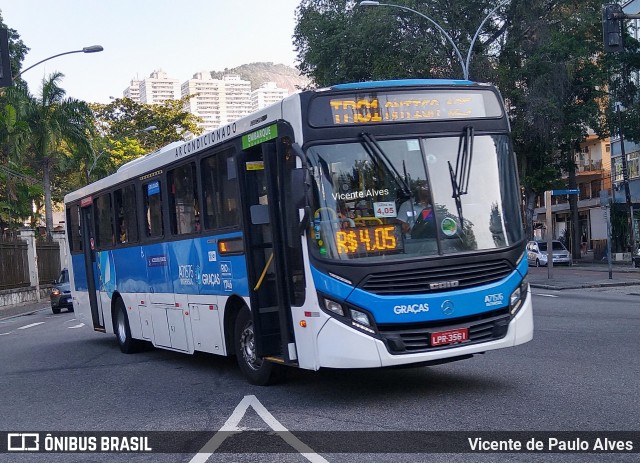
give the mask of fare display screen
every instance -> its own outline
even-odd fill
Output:
[[[403,241],[401,235],[400,227],[395,225],[376,225],[376,226],[341,229],[335,232],[335,239],[338,255],[356,256],[401,251],[403,248]]]
[[[414,91],[386,91],[333,95],[323,95],[314,99],[311,104],[309,119],[311,125],[319,127],[341,126],[359,124],[400,123],[436,120],[500,117],[502,113],[501,107],[494,93],[487,91],[439,90]]]

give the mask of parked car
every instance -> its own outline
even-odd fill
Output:
[[[70,287],[68,271],[65,267],[61,272],[60,276],[54,282],[54,287],[50,294],[52,312],[56,314],[60,313],[61,309],[65,308],[69,311],[74,311]]]
[[[527,257],[529,265],[534,265],[537,267],[547,265],[547,241],[529,241],[527,245]],[[555,240],[552,241],[553,263],[555,265],[563,264],[564,265],[572,265],[572,259],[571,254],[560,241]]]

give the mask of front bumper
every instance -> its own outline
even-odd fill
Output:
[[[318,366],[336,368],[373,368],[416,364],[440,361],[502,348],[511,347],[528,342],[533,339],[533,316],[530,290],[528,291],[526,299],[514,318],[509,323],[504,337],[484,342],[455,344],[450,347],[423,352],[403,354],[391,354],[383,341],[360,332],[332,318],[325,323],[318,335]]]

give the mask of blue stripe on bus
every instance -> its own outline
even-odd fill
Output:
[[[236,232],[231,234],[130,247],[96,252],[96,263],[94,267],[96,288],[111,296],[115,290],[124,293],[166,293],[212,295],[230,295],[231,293],[243,296],[249,295],[245,255],[229,256],[219,256],[216,243],[221,239],[240,237],[241,233]],[[75,289],[79,291],[87,291],[87,279],[83,254],[78,254],[71,257],[74,270]]]
[[[312,272],[316,286],[321,291],[339,301],[346,301],[371,313],[378,324],[420,323],[421,322],[438,321],[469,316],[502,308],[508,306],[511,293],[517,288],[526,272],[521,265],[508,276],[498,282],[478,287],[451,291],[433,294],[396,296],[379,296],[350,286],[317,271]],[[449,312],[453,303],[453,313]]]
[[[384,87],[396,87],[419,86],[432,86],[455,85],[466,86],[473,85],[474,81],[464,80],[434,79],[400,79],[398,80],[361,82],[344,84],[338,84],[331,87],[331,89],[340,90],[345,90],[366,89]]]

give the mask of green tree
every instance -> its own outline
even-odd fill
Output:
[[[500,55],[497,82],[507,102],[511,117],[514,142],[520,165],[521,180],[525,189],[528,232],[530,237],[535,197],[547,190],[560,185],[563,174],[568,175],[570,189],[576,187],[574,156],[581,143],[586,139],[590,128],[603,138],[609,135],[606,113],[609,98],[609,76],[612,71],[617,73],[622,65],[633,65],[630,55],[614,57],[603,54],[601,15],[602,2],[594,0],[575,1],[569,0],[533,0],[526,3],[513,1],[507,15],[507,31]],[[575,258],[579,256],[577,198],[574,194],[569,198],[573,222],[571,240]],[[637,42],[630,40],[627,45],[637,56]]]
[[[44,195],[45,219],[47,234],[51,233],[53,226],[52,182],[52,174],[60,159],[69,155],[69,150],[77,149],[82,151],[91,150],[90,140],[95,131],[93,120],[93,113],[85,102],[65,97],[66,93],[59,84],[64,75],[58,72],[52,74],[47,78],[43,79],[40,94],[37,98],[32,98],[26,117],[31,131],[30,138],[34,156],[33,160],[42,171]]]
[[[93,141],[93,152],[88,156],[78,152],[77,165],[87,172],[86,182],[92,181],[110,174],[123,164],[176,141],[183,140],[187,134],[199,135],[203,130],[197,126],[201,119],[183,109],[187,98],[166,101],[162,104],[152,105],[138,103],[128,98],[114,99],[110,104],[92,104],[91,107],[94,112],[98,136]]]
[[[303,0],[296,11],[297,23],[294,33],[294,44],[297,48],[300,71],[320,87],[338,83],[370,80],[404,78],[463,78],[460,61],[453,48],[442,33],[427,20],[416,13],[391,7],[357,7],[356,2],[347,0]],[[465,59],[474,34],[489,11],[495,7],[496,2],[488,0],[460,0],[453,9],[449,0],[435,0],[428,2],[413,0],[395,2],[432,18],[449,34]],[[504,24],[499,21],[486,21],[474,46],[470,76],[477,80],[491,80],[493,66],[488,65],[494,58],[497,42],[504,30]]]

